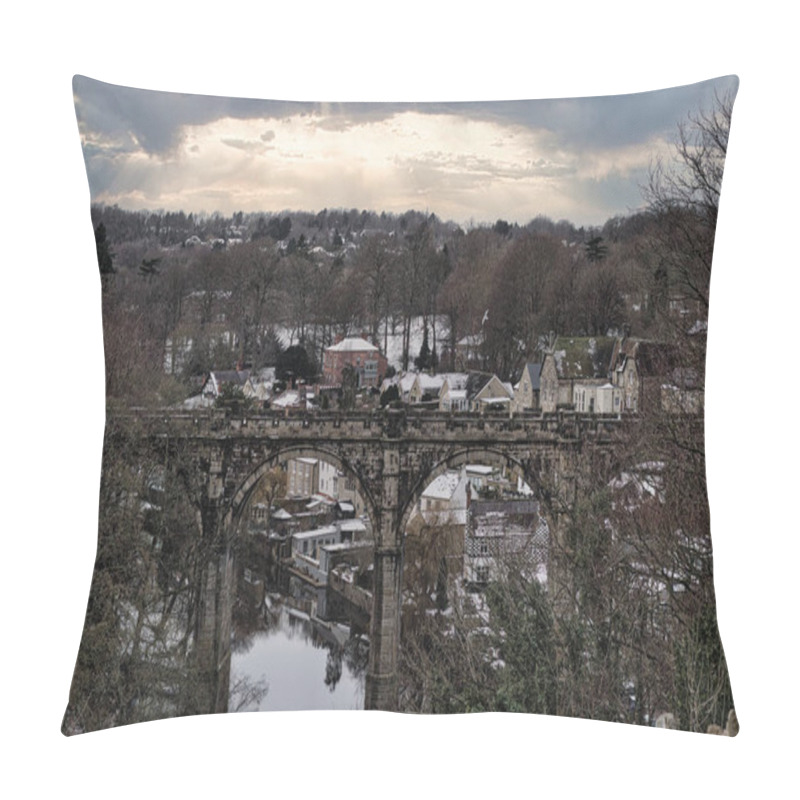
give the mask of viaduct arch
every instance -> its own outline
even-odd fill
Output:
[[[400,630],[404,529],[414,505],[428,484],[445,470],[471,463],[508,466],[535,490],[543,483],[569,498],[569,489],[578,461],[591,453],[613,451],[625,423],[618,418],[563,412],[549,415],[505,417],[467,414],[452,415],[391,409],[373,413],[287,415],[275,412],[243,417],[216,410],[199,412],[167,411],[135,414],[144,434],[161,450],[180,451],[183,465],[197,476],[203,496],[203,536],[215,536],[223,545],[218,558],[209,567],[202,613],[198,615],[197,655],[208,673],[224,674],[230,655],[230,598],[224,594],[233,590],[229,538],[260,478],[275,464],[293,455],[323,458],[355,478],[369,511],[375,541],[373,602],[365,708],[391,710],[397,707],[397,667]],[[213,711],[224,710],[219,690]],[[559,521],[550,519],[551,531]]]

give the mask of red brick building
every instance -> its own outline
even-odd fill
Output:
[[[379,386],[387,370],[388,364],[386,358],[380,353],[379,348],[360,337],[348,337],[325,349],[323,356],[323,380],[325,384],[338,385],[342,384],[342,371],[345,366],[352,366],[358,374],[358,386],[375,387]]]

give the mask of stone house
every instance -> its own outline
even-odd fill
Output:
[[[446,373],[439,395],[439,410],[447,412],[460,412],[468,410],[468,405],[466,389],[469,375],[466,373]]]
[[[622,412],[631,413],[646,413],[659,409],[697,414],[703,403],[701,379],[694,370],[685,368],[680,365],[677,349],[673,345],[624,337],[615,343],[610,370],[612,385],[620,391]]]
[[[558,337],[550,348],[544,352],[540,374],[540,406],[542,411],[552,413],[560,406],[575,406],[574,390],[577,383],[590,384],[596,381],[603,383],[608,380],[608,367],[615,340],[609,337]]]
[[[385,392],[389,387],[393,385],[397,386],[400,401],[406,404],[410,402],[409,396],[412,388],[416,381],[417,373],[413,371],[408,371],[395,375],[390,378],[385,378],[382,382],[380,388],[381,393]]]
[[[512,408],[514,412],[519,412],[527,410],[539,410],[540,406],[540,380],[542,363],[527,363],[524,368],[520,380],[514,390],[514,399]]]
[[[319,492],[320,460],[313,458],[290,458],[287,463],[287,496],[292,497],[311,497]]]
[[[469,372],[463,390],[455,390],[448,392],[451,405],[456,401],[460,404],[466,406],[464,410],[472,412],[481,412],[502,410],[506,412],[510,409],[513,397],[513,389],[510,384],[502,383],[497,376],[490,373]],[[440,408],[442,408],[442,398],[440,398]],[[462,398],[460,391],[465,393]],[[460,393],[454,395],[454,391]]]
[[[614,386],[608,381],[597,380],[590,382],[577,382],[573,388],[573,399],[575,410],[582,413],[597,414],[620,414],[622,406],[621,399],[622,394],[620,389]]]
[[[424,402],[429,402],[438,401],[439,396],[445,379],[445,375],[431,375],[423,372],[417,373],[408,394],[408,403],[413,404],[418,404]]]

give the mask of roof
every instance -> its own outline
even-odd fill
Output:
[[[439,476],[427,487],[422,496],[426,498],[435,499],[443,499],[447,500],[451,499],[457,488],[461,478],[460,473],[455,471],[447,471]]]
[[[469,372],[465,388],[469,398],[474,398],[491,380],[493,376],[491,373]]]
[[[559,337],[554,344],[552,351],[559,379],[599,378],[607,375],[611,356],[615,348],[615,340],[610,337],[601,337]]]
[[[527,372],[532,390],[536,391],[540,389],[540,385],[541,363],[529,363],[525,365],[524,372]]]
[[[339,352],[364,352],[362,351],[376,352],[380,351],[377,347],[361,337],[347,337],[338,343],[327,348],[326,351]]]
[[[226,371],[213,371],[211,374],[218,385],[224,383],[230,383],[241,386],[246,382],[250,374],[250,370],[244,370],[240,371],[234,370],[228,370]]]
[[[366,532],[366,525],[362,520],[356,519],[342,520],[338,525],[341,531],[350,532]]]
[[[469,377],[467,373],[459,373],[444,373],[442,376],[447,384],[451,394],[455,391],[461,391],[465,389]]]
[[[273,407],[282,407],[293,406],[300,403],[300,397],[298,392],[293,390],[288,390],[273,400],[272,403]]]
[[[547,548],[549,540],[549,529],[545,520],[540,517],[538,501],[529,500],[481,501],[477,500],[470,504],[470,535],[478,537],[503,537],[524,535],[532,537],[536,547]]]
[[[338,533],[336,527],[331,525],[322,527],[308,531],[293,534],[292,538],[297,540],[310,539],[315,538],[320,536],[335,535]]]
[[[424,392],[434,391],[438,393],[444,382],[444,375],[430,375],[426,373],[419,373],[417,379],[422,390]]]
[[[471,473],[488,475],[492,474],[495,470],[495,468],[490,466],[477,464],[467,464],[465,467],[466,471]]]

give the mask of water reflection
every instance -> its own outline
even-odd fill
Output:
[[[279,595],[268,595],[260,616],[260,624],[243,637],[235,636],[231,667],[231,711],[280,710],[362,709],[364,705],[364,678],[367,666],[368,646],[364,637],[351,633],[349,626],[340,623],[320,621],[291,606]],[[251,689],[258,686],[265,690],[260,695]]]

